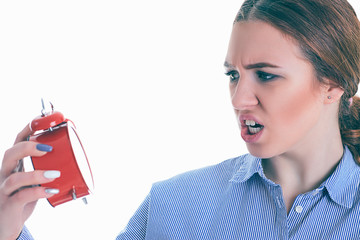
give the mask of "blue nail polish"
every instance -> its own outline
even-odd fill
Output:
[[[53,148],[51,148],[53,147],[48,145],[42,144],[37,144],[36,147],[37,150],[45,152],[51,152]]]

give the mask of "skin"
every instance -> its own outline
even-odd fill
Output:
[[[331,174],[343,155],[343,149],[338,122],[338,110],[340,98],[343,93],[342,89],[335,86],[329,80],[324,79],[326,84],[322,84],[318,81],[312,64],[303,57],[297,42],[270,25],[259,21],[247,21],[234,24],[225,63],[227,73],[230,77],[230,92],[233,107],[240,126],[239,117],[245,115],[255,117],[264,127],[261,137],[255,142],[247,143],[247,148],[252,155],[262,158],[265,175],[270,179],[282,187],[286,207],[289,212],[297,195],[314,189]],[[262,66],[257,63],[268,63]]]
[[[0,172],[0,240],[5,240],[16,239],[20,234],[25,222],[32,213],[36,205],[38,199],[50,197],[54,195],[45,192],[45,188],[41,187],[27,188],[16,193],[11,194],[16,190],[24,186],[34,185],[46,183],[53,181],[55,179],[49,179],[44,177],[44,171],[22,172],[13,173],[13,169],[17,166],[19,160],[27,156],[42,156],[46,154],[46,152],[42,152],[36,149],[37,143],[24,141],[28,135],[32,133],[27,125],[17,136],[14,146],[5,152]]]

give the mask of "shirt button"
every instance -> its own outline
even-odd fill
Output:
[[[295,210],[297,213],[301,213],[303,211],[303,207],[299,205],[297,206],[296,206]]]

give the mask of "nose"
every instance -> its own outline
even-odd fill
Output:
[[[241,79],[235,86],[231,86],[230,88],[232,104],[234,109],[239,110],[248,110],[252,108],[257,105],[258,105],[259,101],[255,93],[254,88],[249,82],[244,79]]]

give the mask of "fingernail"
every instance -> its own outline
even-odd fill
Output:
[[[53,148],[53,147],[48,145],[42,144],[37,144],[36,147],[37,150],[45,152],[51,152]]]
[[[60,177],[61,173],[60,171],[55,170],[51,170],[49,171],[45,171],[43,175],[44,175],[45,178],[52,179]]]
[[[55,189],[49,188],[44,190],[46,191],[45,192],[49,194],[58,194],[59,193],[59,189]]]

